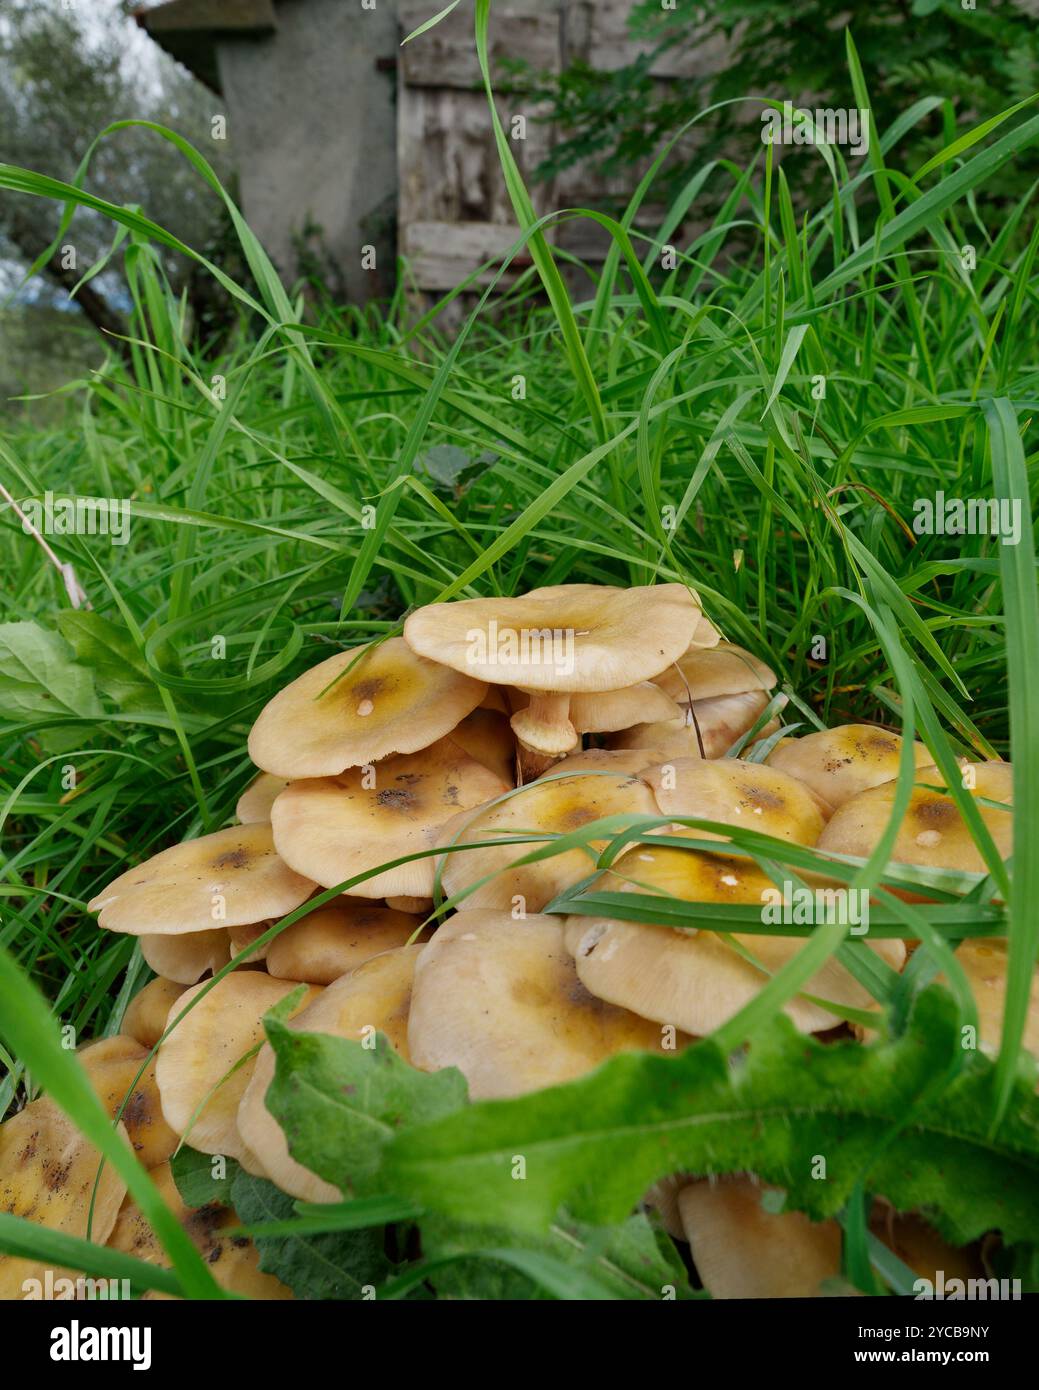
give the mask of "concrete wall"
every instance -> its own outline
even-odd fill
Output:
[[[397,169],[394,59],[399,41],[396,0],[377,0],[374,11],[338,0],[279,0],[276,6],[278,29],[274,36],[220,41],[216,48],[243,204],[252,225],[288,283],[301,269],[293,244],[310,222],[321,227],[321,238],[310,240],[309,250],[322,257],[346,298],[357,301],[391,292],[395,269]],[[361,247],[369,243],[377,248],[377,272],[361,269]]]

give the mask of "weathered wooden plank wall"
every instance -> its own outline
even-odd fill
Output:
[[[460,9],[401,52],[398,80],[399,245],[420,291],[446,292],[485,261],[500,259],[519,235],[502,177],[473,44],[470,16]],[[606,70],[629,63],[638,50],[626,28],[632,0],[512,0],[493,9],[491,63],[497,82],[510,80],[502,60],[523,59],[538,71],[558,72],[563,64],[579,59]],[[627,168],[608,178],[587,165],[567,169],[551,183],[535,182],[532,175],[555,141],[552,127],[535,118],[542,113],[520,94],[498,97],[498,112],[508,132],[512,116],[526,116],[526,139],[513,139],[511,147],[540,213],[559,207],[596,206],[621,199],[632,189],[640,171]],[[721,55],[715,43],[670,56],[653,71],[662,82],[695,82],[718,65]],[[572,220],[551,231],[553,241],[589,261],[601,260],[607,244],[605,233],[587,220]],[[428,17],[428,3],[400,6],[402,37]],[[643,217],[648,226],[660,210],[650,204]],[[516,268],[530,262],[520,256]]]

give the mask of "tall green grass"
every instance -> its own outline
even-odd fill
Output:
[[[877,719],[923,738],[946,771],[957,757],[1014,757],[1017,828],[1013,874],[998,860],[970,797],[953,785],[991,872],[979,881],[951,874],[937,886],[953,927],[894,901],[895,929],[929,944],[930,973],[946,968],[967,1017],[972,1005],[946,940],[1004,925],[1011,938],[1011,981],[993,1124],[1010,1097],[1039,939],[1032,829],[1039,816],[1039,718],[1028,688],[1039,666],[1028,425],[1036,403],[1039,366],[1033,197],[983,226],[974,195],[1039,132],[1037,115],[1009,128],[991,118],[918,170],[902,154],[938,97],[874,135],[868,162],[848,168],[839,151],[803,149],[789,157],[827,159],[833,195],[821,208],[796,209],[770,148],[745,170],[724,161],[697,170],[652,233],[641,215],[665,150],[618,221],[578,208],[538,219],[499,124],[494,132],[521,233],[509,259],[526,247],[535,264],[507,282],[503,265],[453,337],[401,294],[385,308],[344,309],[309,324],[201,155],[161,127],[229,209],[259,291],[252,296],[209,267],[241,305],[242,327],[230,352],[210,359],[192,341],[154,249],[159,243],[200,259],[145,216],[91,195],[89,154],[74,185],[0,165],[0,187],[64,204],[63,234],[81,206],[112,218],[134,304],[132,356],[67,387],[68,420],[0,438],[0,480],[18,498],[57,492],[132,498],[131,544],[51,536],[60,560],[73,565],[101,625],[62,625],[93,677],[101,704],[89,713],[20,716],[0,698],[0,819],[5,847],[0,889],[0,946],[23,973],[4,977],[14,997],[29,978],[79,1037],[114,1032],[144,969],[131,939],[101,934],[83,906],[104,881],[163,846],[222,826],[251,773],[244,751],[247,727],[273,690],[332,649],[396,630],[408,608],[435,600],[571,581],[692,584],[725,634],[771,662],[792,699],[784,719],[794,732],[850,720]],[[9,513],[2,514],[2,620],[56,627],[67,602],[61,578]],[[936,494],[1018,498],[1026,527],[1016,550],[985,536],[914,535],[913,501]],[[87,1104],[71,1058],[46,1071],[47,1031],[27,993],[24,1028],[3,1027],[1,1111],[40,1080]],[[725,1031],[733,1044],[769,1018],[844,938],[825,928]],[[605,264],[561,269],[551,230],[563,218],[592,216],[613,238]],[[661,252],[708,195],[719,211],[664,271]],[[927,973],[873,982],[897,1018]],[[878,883],[896,823],[868,864],[847,870],[856,887]],[[488,2],[477,0],[477,41],[487,87]],[[849,39],[849,63],[859,105],[868,106],[866,82]],[[184,1289],[200,1291],[189,1255],[173,1250]],[[899,807],[911,789],[907,757]]]

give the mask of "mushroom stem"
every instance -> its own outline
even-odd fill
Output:
[[[520,746],[519,751],[520,768],[523,781],[531,780],[579,745],[579,736],[569,716],[571,694],[564,692],[524,691],[530,697],[527,707],[513,714],[510,724]]]

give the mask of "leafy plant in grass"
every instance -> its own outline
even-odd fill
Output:
[[[128,234],[133,354],[70,390],[71,424],[0,441],[0,476],[16,498],[57,490],[131,498],[132,544],[107,551],[85,537],[49,537],[60,562],[73,565],[94,609],[69,612],[62,578],[9,512],[3,514],[3,634],[13,653],[0,682],[0,819],[8,848],[0,890],[0,944],[12,957],[1,1029],[5,1109],[31,1075],[96,1129],[73,1057],[56,1058],[41,998],[82,1036],[116,1030],[144,968],[130,941],[98,934],[83,905],[125,863],[225,823],[248,776],[244,732],[273,688],[332,648],[395,630],[401,613],[421,602],[570,581],[690,582],[728,635],[779,665],[799,727],[878,716],[924,738],[939,764],[1014,751],[1016,838],[1013,869],[925,882],[936,910],[885,900],[891,929],[925,943],[905,976],[875,980],[891,1033],[872,1047],[807,1045],[816,1105],[793,1087],[795,1042],[777,1012],[829,953],[856,959],[842,932],[821,926],[742,1017],[659,1073],[651,1058],[620,1058],[575,1087],[506,1103],[467,1105],[457,1087],[439,1116],[417,1110],[366,1159],[365,1192],[315,1216],[241,1180],[239,1218],[291,1242],[392,1226],[374,1271],[382,1294],[486,1290],[656,1296],[674,1262],[643,1219],[623,1220],[655,1162],[610,1162],[625,1122],[639,1152],[669,1104],[688,1120],[666,1162],[760,1171],[785,1187],[790,1204],[845,1216],[849,1269],[870,1265],[860,1214],[865,1189],[923,1206],[953,1239],[1004,1226],[1021,1268],[1033,1261],[1035,1114],[1019,1051],[1039,933],[1030,832],[1039,804],[1039,712],[1027,688],[1039,660],[1033,545],[913,533],[913,500],[936,494],[1016,498],[1028,518],[1035,461],[1022,430],[1036,402],[1035,251],[1031,197],[1020,196],[991,240],[975,237],[972,206],[1035,142],[1039,118],[1025,111],[958,136],[922,167],[902,164],[906,138],[928,114],[919,106],[878,130],[865,174],[822,163],[830,194],[801,222],[777,173],[709,163],[691,173],[650,239],[633,232],[635,216],[668,166],[666,150],[610,232],[614,246],[587,299],[570,302],[500,129],[504,173],[533,263],[491,323],[480,305],[450,342],[431,313],[412,324],[398,299],[378,318],[347,312],[306,328],[237,209],[226,205],[257,289],[226,284],[252,328],[229,358],[209,362],[186,340],[153,247],[188,250],[144,215],[86,192],[90,161],[74,185],[4,165],[0,186],[101,212]],[[1011,940],[1003,1048],[994,1064],[959,1047],[957,1031],[973,1008],[950,946],[994,928]],[[696,1125],[701,1100],[733,1106],[741,1093],[790,1117],[780,1133]],[[685,213],[711,193],[719,209],[661,284],[647,275]],[[503,1196],[498,1156],[514,1131],[538,1157],[537,1180],[519,1203]],[[280,1103],[311,1113],[311,1055],[279,1070]],[[826,1185],[807,1185],[802,1156],[827,1136],[844,1169]],[[359,1119],[341,1113],[326,1129],[321,1165],[354,1150]],[[186,1292],[209,1288],[170,1228],[161,1231]],[[941,1134],[960,1170],[905,1177]],[[809,871],[813,861],[742,835],[736,849]],[[495,460],[456,488],[444,448]],[[883,846],[867,865],[849,865],[849,883],[875,889],[885,879]],[[218,198],[226,197],[203,159],[169,132],[150,129],[182,152]],[[345,1043],[319,1055],[324,1067],[361,1065]],[[849,79],[861,105],[871,105],[854,48]],[[565,1142],[585,1157],[584,1177],[552,1151]],[[480,0],[476,30],[485,71],[488,6]],[[653,1278],[631,1287],[629,1249]],[[754,1044],[735,1075],[724,1066],[750,1036]],[[416,1221],[425,1244],[419,1261],[406,1245]],[[528,378],[528,400],[511,400],[514,374]],[[229,384],[225,400],[210,392],[216,367]],[[227,658],[213,660],[213,634],[227,636]],[[812,657],[814,634],[827,636],[826,660]],[[924,988],[942,970],[953,993]],[[602,868],[622,845],[611,830]],[[32,1233],[1,1231],[5,1249]],[[973,271],[959,252],[978,244]]]

